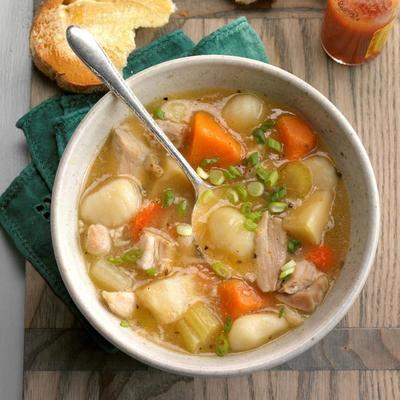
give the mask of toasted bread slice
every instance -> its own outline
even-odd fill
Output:
[[[56,80],[57,84],[63,89],[76,92],[89,92],[105,90],[98,78],[85,66],[71,50],[66,40],[65,32],[69,25],[78,25],[89,30],[104,49],[118,69],[122,70],[126,64],[128,55],[135,49],[135,34],[134,29],[141,27],[158,27],[167,23],[170,15],[175,11],[174,3],[170,0],[44,0],[35,16],[30,37],[30,46],[34,63],[40,70],[51,78]]]

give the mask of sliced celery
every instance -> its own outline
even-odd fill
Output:
[[[203,344],[207,343],[221,328],[221,323],[212,311],[203,303],[200,302],[193,305],[184,315],[184,319],[193,330],[198,336]]]
[[[90,277],[99,288],[108,291],[123,291],[128,288],[132,286],[132,281],[131,277],[117,267],[111,264],[104,260],[99,260],[93,264],[90,269],[89,272]]]
[[[189,310],[185,313],[183,317],[177,324],[177,328],[181,335],[184,343],[187,350],[193,353],[196,353],[208,346],[217,333],[221,331],[222,325],[220,321],[213,311],[206,305],[204,303],[198,302],[189,308]]]
[[[192,353],[197,353],[199,352],[201,347],[201,343],[200,339],[189,325],[183,318],[176,323],[176,327],[180,334],[182,338],[184,344],[187,350]]]

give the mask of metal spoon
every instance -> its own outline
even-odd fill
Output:
[[[191,183],[195,191],[195,203],[192,215],[193,236],[199,250],[207,261],[211,263],[217,261],[213,254],[209,254],[208,246],[202,246],[200,238],[201,234],[196,228],[199,224],[195,224],[197,209],[201,215],[201,207],[199,207],[199,202],[200,195],[208,189],[217,189],[202,180],[188,162],[176,148],[167,136],[157,124],[139,100],[128,86],[107,55],[91,34],[87,31],[77,26],[70,26],[67,30],[66,35],[68,43],[77,56],[99,77],[112,92],[131,108],[131,109],[150,131],[171,157],[176,161]]]
[[[97,75],[111,91],[125,103],[146,126],[171,157],[176,161],[195,189],[196,199],[203,190],[211,187],[200,178],[188,162],[176,148],[168,137],[157,124],[140,101],[126,83],[102,48],[88,31],[77,26],[71,26],[67,28],[66,34],[67,40],[71,48],[78,57]]]

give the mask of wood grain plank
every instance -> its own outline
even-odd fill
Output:
[[[179,377],[171,374],[154,373],[150,376],[142,371],[131,373],[120,372],[116,373],[110,372],[95,373],[85,372],[56,372],[46,371],[40,372],[35,371],[25,373],[24,399],[33,400],[96,400],[192,400],[242,400],[246,399],[253,400],[259,399],[278,400],[319,400],[323,399],[338,400],[397,400],[400,387],[400,371],[319,371],[308,373],[292,371],[268,371],[255,374],[251,379],[254,386],[254,392],[250,392],[244,397],[239,396],[243,389],[238,392],[221,390],[222,386],[234,387],[236,382],[240,383],[247,378],[211,379],[206,382],[200,378]],[[193,390],[197,388],[206,390]]]
[[[26,1],[18,3],[12,0],[3,0],[1,4],[0,21],[0,86],[1,90],[0,101],[0,131],[1,135],[0,158],[1,162],[0,189],[1,194],[26,165],[28,158],[23,136],[15,127],[15,122],[21,115],[29,110],[30,86],[30,66],[28,44],[26,40],[29,24],[32,17],[32,1]],[[23,359],[24,322],[23,317],[24,308],[25,276],[24,261],[7,234],[2,230],[0,234],[0,252],[1,256],[0,275],[0,317],[1,321],[0,334],[0,399],[16,399],[22,397]]]
[[[340,328],[333,331],[321,341],[304,354],[274,369],[283,370],[351,370],[384,369],[391,370],[400,369],[400,328],[383,328],[379,329],[363,328]],[[27,329],[25,338],[25,369],[35,371],[51,370],[55,371],[80,370],[118,370],[131,371],[136,369],[145,370],[149,368],[120,352],[113,354],[108,354],[98,348],[91,340],[90,336],[82,329]]]
[[[398,98],[400,83],[398,79],[399,69],[399,64],[393,61],[399,58],[400,26],[397,22],[388,46],[380,57],[372,63],[352,72],[351,82],[354,93],[355,122],[359,133],[370,156],[378,183],[382,208],[381,225],[381,236],[375,265],[360,298],[360,307],[359,324],[365,326],[400,326],[400,299],[396,282],[400,280],[399,257],[399,246],[395,245],[400,237],[400,176],[399,172],[400,156],[400,141],[397,134],[400,128],[400,102]]]
[[[178,11],[172,18],[210,18],[231,16],[240,14],[252,17],[266,14],[270,17],[288,15],[289,12],[296,12],[297,16],[310,15],[319,15],[323,12],[325,5],[325,0],[261,0],[250,5],[245,5],[237,4],[232,0],[204,0],[200,2],[194,2],[190,0],[175,0]]]
[[[50,399],[77,400],[81,399],[90,400],[94,400],[99,398],[100,385],[99,384],[99,374],[88,372],[50,372],[29,373],[25,373],[24,398],[33,400]]]

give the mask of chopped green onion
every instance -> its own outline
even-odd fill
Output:
[[[144,270],[147,275],[150,276],[155,276],[155,275],[157,271],[158,270],[154,267],[149,268]]]
[[[261,129],[267,130],[269,129],[273,129],[275,127],[276,123],[276,121],[271,119],[267,119],[261,126]]]
[[[246,189],[243,185],[239,185],[235,187],[235,189],[239,195],[241,201],[246,201],[248,196],[248,193]]]
[[[264,182],[268,179],[270,172],[262,166],[258,165],[256,168],[256,175],[260,180]]]
[[[281,267],[281,272],[279,276],[279,279],[284,280],[294,273],[296,265],[296,262],[293,260],[291,260]]]
[[[240,208],[241,213],[245,215],[251,212],[252,208],[252,203],[248,202],[246,202],[242,204]]]
[[[215,196],[212,190],[208,189],[201,193],[200,200],[203,205],[205,205],[211,201]]]
[[[165,112],[160,108],[162,107],[157,107],[156,109],[155,107],[154,114],[155,118],[163,120],[165,120]]]
[[[223,328],[223,329],[225,333],[229,333],[232,327],[233,323],[232,317],[228,316],[225,321]]]
[[[296,252],[301,246],[301,242],[299,240],[295,239],[290,239],[287,246],[288,252],[292,254]]]
[[[279,308],[279,315],[278,313],[279,318],[282,318],[283,317],[285,313],[285,309],[284,305],[281,305]]]
[[[264,182],[270,187],[271,187],[275,186],[278,181],[279,177],[279,174],[277,170],[273,170],[269,175],[266,181]]]
[[[257,229],[258,225],[250,219],[246,218],[244,224],[245,229],[249,231],[253,232]]]
[[[240,169],[234,166],[229,166],[227,169],[228,173],[235,178],[237,178],[242,176],[242,173]]]
[[[224,264],[220,262],[215,262],[211,264],[211,269],[219,276],[225,279],[230,277],[231,274],[229,268]]]
[[[219,157],[214,157],[216,158],[203,159],[200,164],[201,167],[207,167],[211,165],[215,164],[219,161]]]
[[[188,203],[186,199],[182,199],[176,206],[177,213],[181,215],[185,215],[187,211],[188,205]]]
[[[250,212],[245,215],[246,218],[256,223],[257,223],[261,220],[263,213],[260,211],[252,211],[254,212]]]
[[[293,260],[290,260],[281,267],[280,270],[283,271],[290,269],[295,268],[296,264],[297,263]]]
[[[279,276],[279,279],[284,280],[288,279],[288,277],[294,273],[295,269],[296,268],[291,268],[281,272]]]
[[[129,322],[126,320],[121,320],[120,322],[120,326],[124,328],[130,327],[129,326]]]
[[[227,170],[225,170],[227,169],[223,170],[224,177],[228,180],[232,180],[235,179],[235,176]]]
[[[268,138],[267,142],[267,146],[271,149],[277,152],[281,152],[283,148],[283,147],[282,143],[272,138]]]
[[[162,207],[167,208],[172,205],[175,199],[175,195],[172,189],[168,188],[163,191],[161,202],[162,202]]]
[[[288,206],[288,204],[284,202],[271,202],[270,204],[269,202],[268,209],[269,211],[274,214],[278,214],[283,212],[287,210]]]
[[[240,200],[237,191],[231,188],[230,188],[225,192],[224,196],[230,203],[234,204],[238,204]]]
[[[203,168],[199,167],[197,167],[196,172],[199,176],[201,178],[205,180],[208,179],[209,175]]]
[[[248,202],[242,204],[240,210],[242,214],[246,217],[246,220],[250,221],[248,223],[250,227],[250,231],[253,227],[250,222],[257,223],[261,220],[263,213],[260,211],[252,211],[252,203]]]
[[[260,160],[260,153],[258,152],[254,152],[250,154],[247,159],[247,163],[254,167],[255,166],[259,164]]]
[[[218,336],[216,340],[216,344],[215,351],[218,356],[222,357],[226,355],[229,351],[229,344],[227,336],[224,334],[222,334]]]
[[[252,182],[248,183],[247,188],[249,194],[253,197],[260,197],[264,192],[264,185],[261,183],[257,181]]]
[[[252,134],[257,144],[264,144],[266,143],[266,139],[264,130],[260,128],[257,128],[253,130]]]
[[[212,184],[216,186],[222,185],[224,183],[225,179],[223,171],[218,169],[212,169],[209,174],[209,179]]]
[[[286,196],[287,195],[287,191],[286,188],[282,187],[278,187],[280,188],[276,188],[271,194],[270,197],[270,201],[275,202],[280,200]]]
[[[176,230],[179,235],[182,236],[191,236],[193,232],[192,226],[189,224],[183,223],[176,225]]]
[[[130,265],[135,264],[141,257],[143,253],[142,250],[136,247],[133,247],[125,252],[120,256],[109,256],[107,259],[108,262],[114,265],[121,265],[125,264]]]

